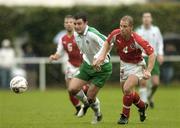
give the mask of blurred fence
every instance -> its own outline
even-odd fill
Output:
[[[38,75],[39,83],[39,89],[42,91],[46,90],[46,64],[61,64],[62,62],[63,61],[58,61],[50,62],[48,58],[46,57],[37,58],[33,57],[34,58],[16,58],[16,63],[19,64],[38,64],[39,66],[39,77]],[[180,56],[165,56],[165,62],[180,62]],[[117,56],[112,56],[111,60],[113,64],[114,63],[119,63],[119,57]]]

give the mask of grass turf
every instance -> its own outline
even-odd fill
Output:
[[[103,120],[101,123],[94,125],[90,124],[93,113],[91,109],[89,109],[85,117],[81,118],[78,118],[73,115],[75,111],[70,102],[67,93],[64,89],[48,90],[46,92],[32,91],[28,91],[22,94],[15,94],[10,91],[0,91],[0,128],[94,128],[117,128],[121,127],[132,128],[180,128],[180,104],[179,100],[180,96],[180,87],[161,87],[157,92],[155,98],[155,107],[153,110],[148,108],[147,112],[148,116],[146,121],[142,123],[139,120],[137,109],[133,104],[128,125],[122,126],[118,125],[117,121],[120,115],[122,104],[122,94],[119,86],[114,87],[106,85],[106,87],[101,90],[98,96],[101,102],[101,108],[103,115]]]

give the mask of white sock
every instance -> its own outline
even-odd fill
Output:
[[[151,80],[148,80],[147,83],[147,97],[149,97],[151,93],[152,89],[151,91],[153,85],[152,84]]]
[[[143,87],[139,89],[140,98],[143,102],[147,103],[148,102],[147,97],[148,93],[147,95],[147,88],[145,87]]]
[[[99,116],[101,114],[100,111],[100,102],[98,98],[97,97],[95,102],[91,104],[91,107],[97,116]]]
[[[88,97],[84,94],[83,90],[80,90],[76,95],[76,97],[86,105],[88,105],[89,104],[87,98]]]

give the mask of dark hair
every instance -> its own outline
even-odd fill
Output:
[[[129,25],[132,26],[133,26],[134,22],[132,17],[128,15],[124,16],[120,19],[123,21],[128,21]]]
[[[75,14],[74,18],[77,20],[78,19],[82,19],[85,23],[87,20],[87,13],[83,12],[79,12]]]
[[[71,15],[67,15],[66,14],[65,19],[68,18],[73,18],[73,19],[75,18]]]
[[[144,16],[146,14],[150,14],[150,16],[152,16],[151,12],[145,11],[147,12],[143,12],[142,16]]]

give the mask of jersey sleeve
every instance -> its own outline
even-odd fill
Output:
[[[153,53],[154,51],[153,47],[149,44],[149,42],[145,40],[140,36],[136,33],[134,31],[133,35],[135,42],[137,42],[140,47],[142,47],[142,48],[147,55],[149,55]]]
[[[60,38],[57,46],[56,54],[57,54],[61,56],[63,56],[65,54],[65,50],[64,50],[62,42],[62,38]]]
[[[116,36],[119,32],[120,34],[120,29],[116,29],[112,31],[109,35],[107,39],[107,42],[112,45],[115,43]]]
[[[160,31],[158,27],[157,30],[157,44],[158,42],[157,48],[158,46],[157,51],[157,55],[163,55],[164,53],[163,49],[164,47],[163,43],[163,39]]]

